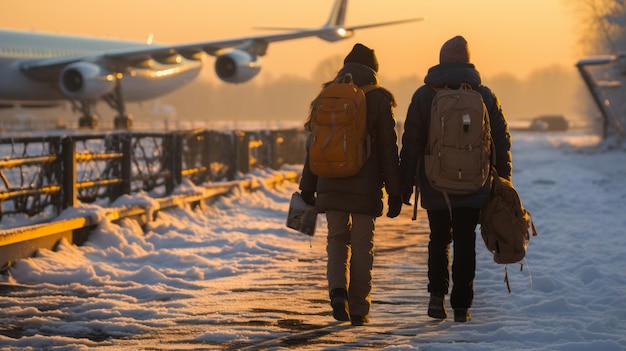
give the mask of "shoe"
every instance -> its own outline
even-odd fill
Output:
[[[363,316],[351,315],[350,318],[352,327],[353,326],[363,326],[365,323],[369,323],[369,319],[367,316]]]
[[[459,308],[454,310],[454,321],[457,322],[466,322],[470,320],[471,320],[471,315],[468,309],[463,308]]]
[[[429,302],[428,307],[428,311],[427,313],[429,317],[439,319],[446,319],[447,315],[444,303],[444,295],[437,294],[431,293]]]
[[[339,289],[334,289],[331,293],[331,305],[333,312],[333,317],[338,321],[349,321],[350,319],[348,311],[349,309],[346,289],[337,288]]]

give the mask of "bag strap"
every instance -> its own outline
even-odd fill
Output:
[[[506,263],[504,266],[504,281],[506,285],[508,293],[510,294],[511,292],[510,284],[509,282],[508,275],[508,271]]]
[[[418,161],[416,166],[415,175],[416,179],[415,183],[414,202],[413,214],[412,219],[414,222],[417,218],[418,204],[420,189],[419,185],[420,183],[420,175],[424,157],[423,155],[419,157],[418,156]]]
[[[532,277],[532,273],[527,263],[526,258],[524,258],[520,263],[519,261],[520,267],[520,271],[524,271],[523,270],[525,264],[529,273],[529,284],[531,289],[533,288]],[[508,271],[507,266],[509,266],[505,264],[504,267],[504,281],[506,285],[509,295],[512,291],[510,285],[510,283],[508,277]]]

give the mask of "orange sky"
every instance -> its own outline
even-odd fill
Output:
[[[575,20],[564,0],[473,0],[351,0],[348,7],[347,23],[359,24],[421,16],[428,16],[427,21],[358,31],[352,39],[334,43],[328,43],[316,38],[304,39],[272,44],[263,60],[263,68],[259,79],[287,74],[310,78],[318,62],[336,55],[345,56],[355,42],[361,42],[375,49],[380,63],[380,78],[395,78],[416,73],[423,76],[429,67],[438,63],[439,48],[444,41],[457,34],[463,34],[469,41],[473,61],[484,77],[507,72],[524,79],[533,70],[557,64],[573,67],[580,55],[576,45]],[[252,28],[256,26],[276,26],[297,27],[318,26],[325,22],[333,0],[181,0],[175,1],[149,0],[31,0],[4,2],[0,14],[0,24],[6,28],[25,29],[144,40],[152,32],[156,41],[174,43],[215,39],[263,33]],[[205,70],[203,76],[218,81],[212,70],[213,59],[209,58],[210,69]]]

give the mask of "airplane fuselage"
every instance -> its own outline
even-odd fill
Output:
[[[132,124],[132,115],[126,111],[125,103],[154,99],[174,91],[193,81],[200,74],[206,55],[215,56],[214,70],[218,78],[225,83],[237,84],[246,82],[258,75],[261,69],[261,57],[266,55],[269,43],[312,37],[316,37],[329,42],[350,38],[356,30],[418,21],[424,18],[415,18],[350,26],[345,26],[345,17],[348,0],[335,0],[326,23],[320,27],[295,29],[269,34],[174,44],[154,44],[145,42],[11,30],[0,30],[0,108],[19,106],[51,106],[63,101],[70,101],[74,110],[80,112],[79,127],[97,128],[98,119],[93,110],[97,101],[103,101],[116,111],[115,128],[129,128]]]
[[[150,48],[158,47],[158,44],[149,45],[142,42],[97,38],[57,35],[14,31],[0,30],[0,100],[23,101],[44,101],[67,100],[58,85],[59,77],[50,77],[49,81],[32,79],[23,73],[19,68],[30,60],[35,60],[76,56],[86,56],[85,62],[90,62],[89,56],[92,55],[96,58],[111,51],[145,47]],[[201,71],[203,59],[190,59],[179,56],[177,60],[165,63],[154,60],[139,62],[127,67],[119,73],[121,88],[124,94],[124,99],[129,102],[153,99],[176,90],[195,79]]]

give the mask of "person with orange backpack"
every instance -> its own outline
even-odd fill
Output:
[[[374,51],[358,42],[344,60],[344,65],[333,80],[324,84],[320,93],[311,103],[310,114],[305,126],[308,132],[307,151],[299,187],[304,201],[326,215],[328,228],[327,245],[327,278],[333,316],[338,321],[348,321],[357,326],[368,323],[371,306],[372,273],[374,254],[373,241],[376,218],[383,215],[383,186],[389,196],[387,217],[399,216],[402,204],[398,169],[399,163],[395,117],[393,111],[395,100],[391,92],[379,86],[378,73],[379,65]]]
[[[470,54],[467,41],[461,36],[455,36],[443,44],[440,51],[440,63],[430,68],[424,80],[424,84],[414,92],[406,117],[400,155],[400,171],[403,187],[403,199],[408,199],[412,195],[414,185],[421,198],[421,206],[427,210],[430,228],[430,240],[428,246],[428,290],[430,294],[428,316],[444,320],[447,316],[444,299],[450,288],[450,246],[453,242],[452,285],[450,301],[456,323],[471,320],[470,311],[474,295],[474,281],[476,265],[476,230],[481,209],[487,205],[490,193],[490,167],[494,166],[500,177],[511,180],[512,173],[511,140],[505,115],[495,94],[482,83],[480,74],[470,60]]]

